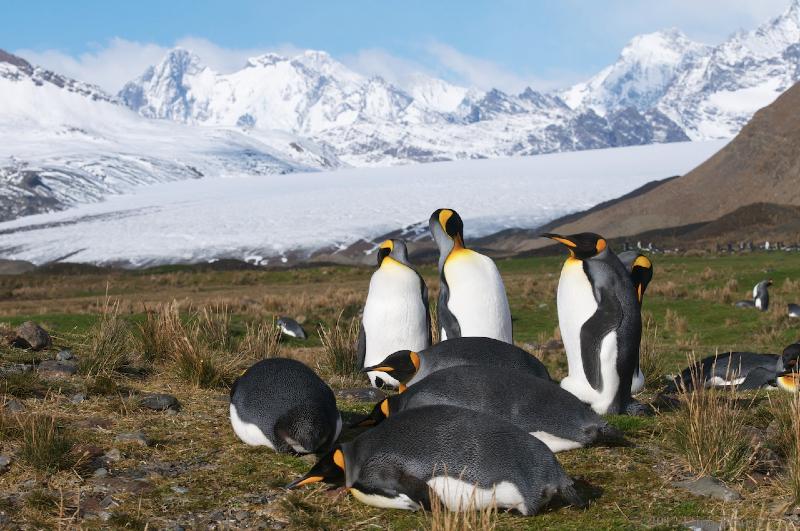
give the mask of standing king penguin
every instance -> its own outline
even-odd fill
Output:
[[[646,289],[653,277],[653,270],[652,263],[648,257],[635,251],[625,251],[617,256],[630,273],[632,279],[638,302],[641,307]],[[644,387],[645,377],[638,364],[632,382],[632,393],[636,394]]]
[[[599,414],[639,413],[643,406],[631,398],[632,380],[638,366],[641,335],[641,314],[635,288],[629,271],[608,247],[605,239],[592,232],[567,236],[548,234],[542,235],[566,246],[570,254],[563,267],[558,285],[557,302],[560,329],[568,359],[568,376],[562,380],[561,386],[592,407]]]
[[[429,222],[430,231],[440,251],[439,263],[440,289],[437,307],[437,314],[442,341],[458,337],[487,337],[513,344],[511,315],[504,284],[495,263],[488,257],[466,248],[463,239],[463,221],[453,209],[437,209],[431,216]]]
[[[415,351],[427,348],[431,342],[431,330],[427,288],[423,279],[409,262],[405,243],[401,240],[386,240],[378,248],[377,262],[378,268],[372,276],[364,309],[361,329],[358,344],[358,366],[362,368],[374,366],[396,350],[407,349]],[[386,384],[397,387],[399,382],[386,373],[378,371],[369,371],[368,375],[372,385],[377,387]]]

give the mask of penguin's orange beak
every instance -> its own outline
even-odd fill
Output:
[[[549,233],[544,233],[539,236],[542,237],[548,238],[558,242],[570,248],[578,247],[576,243],[563,236],[557,234]]]

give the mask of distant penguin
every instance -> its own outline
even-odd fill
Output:
[[[788,306],[788,316],[791,317],[796,318],[800,318],[800,305],[793,303],[789,303]]]
[[[556,494],[573,505],[584,506],[585,502],[575,490],[573,483],[554,456],[543,443],[507,422],[478,412],[447,406],[431,406],[401,413],[360,435],[351,442],[342,443],[316,463],[305,476],[289,484],[288,489],[316,482],[324,482],[347,488],[359,501],[375,507],[412,510],[430,507],[430,492],[434,493],[449,510],[460,511],[483,508],[493,504],[502,509],[513,509],[524,515],[533,515]]]
[[[752,293],[753,297],[752,301],[743,300],[735,303],[735,306],[739,308],[749,308],[754,307],[762,311],[767,311],[769,306],[769,298],[768,287],[772,285],[773,283],[771,279],[767,280],[764,280],[755,285]]]
[[[569,450],[597,443],[624,443],[624,436],[585,404],[555,383],[529,374],[507,369],[476,367],[467,366],[445,369],[432,374],[402,393],[388,398],[377,404],[369,416],[356,425],[371,426],[403,411],[426,406],[449,405],[477,411],[505,420],[542,441],[553,452]]]
[[[257,362],[235,381],[230,392],[230,420],[235,433],[246,444],[254,446],[266,446],[278,452],[295,452],[303,454],[328,451],[336,440],[341,430],[342,423],[333,393],[314,371],[298,361],[282,358],[272,358]]]
[[[643,304],[643,297],[647,287],[652,279],[653,275],[653,270],[652,263],[648,257],[635,251],[627,251],[618,255],[619,259],[630,273],[633,284],[639,304]],[[632,382],[632,395],[637,393],[644,387],[645,377],[638,363]]]
[[[388,372],[394,379],[403,384],[402,389],[415,383],[440,370],[452,367],[469,366],[488,368],[505,368],[532,375],[545,379],[550,379],[547,369],[537,358],[517,346],[490,338],[476,337],[463,337],[446,340],[419,352],[405,350],[395,352],[374,366],[366,368]]]
[[[629,271],[608,247],[605,239],[594,233],[583,233],[570,236],[543,234],[568,248],[570,255],[562,269],[558,287],[557,302],[560,329],[568,360],[568,376],[562,380],[561,386],[592,406],[598,414],[642,413],[644,406],[631,398],[634,374],[638,369],[641,334],[641,320],[640,307]]]
[[[693,374],[702,381],[705,387],[719,387],[736,386],[737,389],[748,390],[776,385],[776,378],[781,375],[798,370],[798,361],[800,361],[800,344],[788,345],[781,355],[746,352],[729,352],[707,357],[686,368],[664,390],[668,393],[674,393],[681,389],[689,391],[694,389]]]
[[[487,337],[513,344],[511,314],[503,281],[493,259],[464,247],[462,219],[453,209],[437,209],[431,216],[429,222],[430,231],[439,249],[440,255],[438,264],[440,279],[440,289],[437,307],[437,313],[442,340],[458,337]]]
[[[295,320],[289,317],[283,316],[277,320],[277,323],[280,328],[282,333],[287,336],[298,339],[304,340],[308,339],[306,333],[302,326]]]
[[[372,275],[363,314],[362,323],[358,344],[358,366],[362,368],[375,365],[391,353],[401,349],[420,350],[427,348],[431,342],[431,330],[427,288],[425,282],[409,262],[405,243],[401,240],[386,240],[378,247],[377,262],[378,268]],[[395,387],[399,384],[394,378],[380,371],[368,371],[368,375],[372,385],[377,387],[386,384]]]

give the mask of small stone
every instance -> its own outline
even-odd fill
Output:
[[[106,509],[119,505],[113,498],[112,496],[107,496],[101,500],[99,504],[101,508]]]
[[[312,466],[317,463],[317,457],[313,454],[306,454],[299,456],[299,460],[300,459],[308,464]]]
[[[107,511],[100,511],[97,516],[103,521],[106,522],[110,520],[112,516],[112,513]]]
[[[153,410],[159,411],[172,410],[176,411],[180,409],[180,405],[176,397],[168,394],[160,393],[155,393],[151,394],[148,394],[142,397],[139,401],[140,406]]]
[[[543,349],[549,351],[556,350],[560,350],[564,348],[563,341],[555,339],[550,339],[544,346],[543,344]]]
[[[25,411],[25,407],[23,403],[16,399],[11,399],[5,403],[4,407],[8,412],[13,413],[20,413]]]
[[[717,480],[713,478],[705,476],[705,477],[678,482],[674,482],[673,486],[684,489],[693,494],[699,496],[703,496],[715,498],[726,502],[739,500],[742,498],[739,493],[727,487]]]
[[[115,439],[116,442],[128,443],[132,443],[137,444],[143,446],[147,446],[148,442],[144,434],[140,432],[132,432],[130,433],[121,433],[116,436]]]
[[[720,523],[714,521],[708,520],[695,520],[683,524],[684,527],[693,531],[721,531],[722,527]]]
[[[64,349],[57,353],[55,359],[58,361],[67,361],[73,359],[73,354],[71,350],[69,349]]]
[[[36,351],[48,348],[52,345],[52,341],[48,333],[36,323],[32,321],[26,321],[17,328],[15,337],[12,342],[14,347],[30,349]]]
[[[113,422],[109,419],[95,416],[91,416],[84,419],[75,422],[75,426],[80,428],[89,429],[106,429],[112,426]]]
[[[24,489],[28,490],[32,489],[36,487],[38,483],[36,479],[31,479],[24,481],[21,485]]]
[[[104,459],[108,461],[118,461],[122,458],[120,450],[116,448],[113,448],[104,454]]]
[[[251,513],[248,511],[242,510],[235,512],[234,517],[237,521],[241,521],[249,519],[251,517]]]
[[[99,478],[103,478],[108,476],[108,470],[105,468],[101,467],[96,470],[95,471],[93,475],[94,477]]]
[[[177,486],[171,486],[171,490],[176,493],[181,495],[189,493],[189,489],[185,487]]]
[[[77,393],[70,398],[70,402],[73,404],[78,404],[82,403],[85,399],[85,395],[81,393]]]
[[[32,364],[20,363],[12,363],[0,369],[0,375],[17,374],[26,373],[32,370],[34,366]]]
[[[41,376],[45,378],[51,378],[55,379],[68,378],[77,373],[77,365],[71,362],[50,360],[46,360],[41,362],[38,366],[38,371]]]
[[[0,473],[2,473],[6,471],[10,465],[11,463],[11,458],[5,455],[0,455]]]
[[[338,399],[362,402],[370,402],[372,403],[381,401],[386,398],[386,394],[379,389],[370,387],[368,388],[360,388],[340,390],[336,392],[336,396]]]

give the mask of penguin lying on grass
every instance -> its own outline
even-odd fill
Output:
[[[402,393],[388,398],[377,404],[370,415],[356,425],[361,426],[375,425],[404,411],[427,406],[450,405],[481,412],[496,418],[505,420],[540,440],[553,452],[569,450],[597,443],[625,444],[623,435],[578,399],[555,383],[528,374],[506,369],[477,367],[455,367],[435,372]]]
[[[461,366],[474,366],[486,368],[496,368],[501,367],[533,375],[549,380],[549,374],[545,366],[536,358],[524,350],[511,344],[485,337],[462,337],[444,341],[419,352],[404,350],[393,353],[375,366],[365,368],[364,371],[382,371],[406,386],[412,385],[433,373],[447,368]]]
[[[541,235],[563,244],[570,253],[562,269],[558,285],[557,302],[559,325],[568,360],[568,376],[562,380],[561,386],[591,406],[598,414],[643,414],[647,408],[632,398],[633,378],[639,366],[639,350],[641,335],[641,316],[640,305],[630,272],[610,249],[605,239],[594,233],[582,233],[569,236],[550,234]]]
[[[800,318],[800,305],[793,303],[789,303],[788,306],[788,312],[787,312],[789,317],[798,318]]]
[[[780,376],[786,376],[799,370],[798,363],[800,359],[800,342],[787,346],[781,355],[746,352],[729,352],[707,357],[682,371],[680,375],[670,382],[665,390],[666,393],[674,393],[682,388],[690,392],[694,387],[693,374],[701,381],[705,387],[721,387],[733,385],[742,390],[757,389],[763,387],[779,385],[776,380]],[[788,386],[793,379],[784,377],[784,381]]]
[[[768,287],[772,285],[773,283],[771,279],[767,280],[764,280],[758,283],[753,289],[753,300],[743,300],[735,303],[735,307],[740,308],[755,308],[761,311],[767,311],[769,306],[769,298]]]
[[[400,413],[359,436],[351,442],[341,443],[314,465],[306,475],[288,485],[290,489],[316,482],[324,482],[340,487],[346,487],[359,501],[376,507],[415,510],[421,507],[429,508],[431,491],[451,510],[481,509],[494,503],[499,508],[515,510],[524,515],[533,515],[553,497],[558,496],[578,507],[586,504],[553,454],[543,443],[507,422],[478,412],[449,406],[430,406]]]
[[[252,366],[234,382],[230,394],[230,420],[235,433],[246,444],[254,446],[266,446],[276,451],[285,453],[294,452],[303,454],[327,451],[336,440],[341,430],[342,422],[337,408],[334,394],[325,382],[312,370],[300,362],[283,358],[273,358],[260,361]]]
[[[391,353],[401,349],[422,350],[431,344],[431,330],[427,288],[423,279],[409,262],[405,243],[401,240],[386,240],[379,247],[377,257],[378,268],[372,275],[363,314],[362,323],[357,350],[357,363],[360,368],[375,365]],[[395,387],[400,383],[386,373],[372,370],[367,372],[372,386],[381,387],[385,384]]]
[[[431,216],[429,222],[430,231],[440,251],[438,266],[440,277],[440,289],[437,307],[437,314],[442,340],[468,336],[493,338],[513,344],[511,314],[503,281],[493,259],[464,247],[463,223],[458,213],[451,209],[437,209]]]
[[[277,325],[280,327],[282,334],[296,339],[305,340],[307,339],[307,335],[301,324],[289,317],[283,316],[277,320]]]

